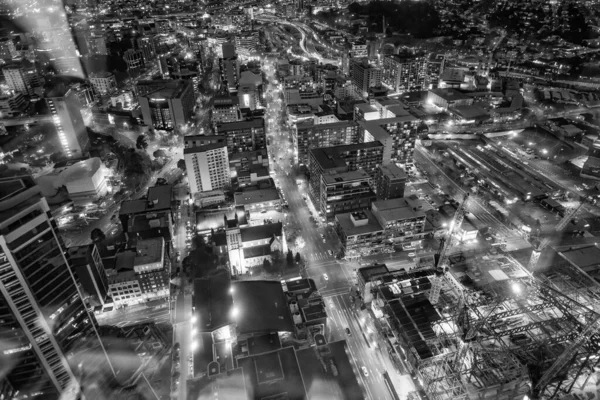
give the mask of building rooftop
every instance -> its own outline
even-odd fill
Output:
[[[102,72],[92,73],[88,76],[91,78],[108,78],[112,76],[114,76],[113,73],[106,71],[100,71]]]
[[[373,106],[367,103],[360,103],[362,104],[357,104],[354,106],[356,110],[358,110],[364,113],[377,112],[379,111]]]
[[[172,191],[173,185],[158,185],[149,188],[148,191],[147,199],[141,199],[125,201],[121,203],[119,214],[122,215],[143,213],[145,212],[152,211],[171,210]]]
[[[600,269],[600,266],[597,261],[600,260],[600,249],[597,245],[587,246],[588,247],[575,248],[562,251],[559,254],[562,258],[586,272],[595,272]]]
[[[228,143],[224,142],[220,142],[222,143],[211,143],[204,145],[186,148],[184,150],[184,155],[189,154],[200,153],[221,148],[226,148]]]
[[[221,124],[217,127],[217,133],[233,131],[234,130],[239,130],[255,128],[264,128],[264,119],[260,118],[255,118],[249,120],[230,122],[225,123]]]
[[[363,170],[358,170],[354,171],[350,171],[338,173],[324,173],[322,176],[322,180],[327,184],[334,184],[339,183],[350,182],[360,180],[370,179],[369,174]]]
[[[378,215],[378,220],[384,224],[389,222],[422,217],[425,218],[425,210],[420,209],[405,198],[400,198],[396,199],[384,200],[374,202],[372,206],[373,211]]]
[[[338,168],[346,166],[346,160],[342,157],[344,152],[352,152],[360,150],[375,149],[379,149],[383,152],[383,145],[377,141],[362,143],[338,146],[323,148],[309,149],[312,156],[317,162],[323,170]]]
[[[310,120],[300,121],[296,126],[298,131],[303,130],[312,130],[310,129],[321,130],[329,129],[344,128],[354,126],[357,124],[353,121],[344,121],[336,122],[321,124],[315,124],[313,119],[308,119]]]
[[[67,253],[70,257],[71,263],[74,266],[87,265],[89,260],[88,255],[91,254],[93,245],[85,245],[79,246],[71,247],[67,249]]]
[[[199,321],[197,325],[200,332],[210,332],[232,323],[231,310],[233,303],[233,299],[231,293],[231,282],[229,274],[225,271],[222,271],[204,278],[194,280],[194,289],[193,302],[196,316]]]
[[[232,281],[233,293],[233,302],[237,316],[236,320],[237,324],[237,330],[239,334],[248,334],[264,332],[293,332],[295,329],[287,304],[287,300],[283,291],[282,284],[278,281]]]
[[[137,254],[134,261],[134,266],[144,265],[161,261],[163,257],[164,242],[164,238],[162,236],[153,238],[138,240],[136,244],[136,248]]]
[[[242,192],[238,192],[234,193],[234,198],[236,206],[241,206],[260,203],[274,201],[281,199],[278,192],[275,188],[265,188],[267,189],[249,190]]]
[[[145,86],[149,87],[148,91],[143,90],[141,91],[146,93],[141,96],[156,100],[175,99],[180,98],[184,91],[192,84],[191,81],[185,80],[153,80],[149,81],[141,81],[137,83],[138,90]]]
[[[243,369],[244,381],[248,390],[248,398],[261,399],[305,400],[307,396],[295,351],[293,347],[287,347],[287,348],[238,359],[238,365]]]
[[[367,222],[360,224],[355,224],[353,221],[353,214],[358,214],[356,213],[350,213],[338,214],[334,217],[336,221],[342,229],[346,236],[351,236],[376,232],[383,231],[383,228],[370,210],[358,212],[361,213],[361,218]]]
[[[120,252],[115,255],[115,268],[117,272],[133,270],[135,259],[137,255],[136,251],[128,250]]]
[[[276,223],[242,227],[240,231],[242,242],[248,242],[262,239],[273,238],[272,236],[281,237],[283,233],[282,222],[278,222]]]
[[[370,282],[376,277],[383,275],[387,275],[389,272],[389,270],[385,264],[375,264],[369,266],[363,267],[358,269],[358,273],[362,278],[366,282]]]
[[[448,89],[431,89],[428,91],[434,94],[447,101],[465,100],[470,99],[470,97],[456,90],[451,88],[446,88]]]
[[[386,164],[380,165],[379,169],[380,168],[383,175],[389,178],[390,181],[401,180],[407,180],[407,175],[405,171],[394,163],[388,163]]]
[[[262,245],[243,249],[244,258],[247,259],[257,257],[266,256],[271,254],[271,246],[269,245]]]

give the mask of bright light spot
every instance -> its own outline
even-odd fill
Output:
[[[193,199],[189,199],[188,202],[189,205],[193,205],[194,204],[194,200]]]
[[[511,286],[512,291],[516,294],[520,294],[522,292],[522,288],[520,284],[517,283],[513,283]]]
[[[197,333],[197,329],[195,328],[193,328],[191,332],[192,336],[195,336]]]
[[[191,321],[194,325],[197,321],[197,316],[193,315],[191,318]]]
[[[198,341],[194,340],[196,341],[193,341],[191,345],[191,349],[192,351],[196,351],[198,349],[199,345]]]
[[[546,149],[542,149],[542,153],[545,154],[549,153],[548,152]]]
[[[234,292],[234,288],[232,287],[231,286],[229,290],[230,294],[233,294]]]
[[[234,320],[235,319],[237,318],[239,314],[239,310],[238,308],[234,306],[231,310],[231,316]]]

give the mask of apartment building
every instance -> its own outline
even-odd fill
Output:
[[[358,125],[352,121],[346,121],[322,124],[316,124],[311,119],[297,124],[293,131],[293,143],[294,153],[296,160],[299,165],[308,165],[308,155],[309,149],[316,148],[330,147],[353,144],[358,142]]]

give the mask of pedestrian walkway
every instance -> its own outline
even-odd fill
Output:
[[[305,256],[307,259],[312,261],[319,260],[323,260],[334,259],[334,257],[326,252],[318,252],[320,253],[315,253]]]

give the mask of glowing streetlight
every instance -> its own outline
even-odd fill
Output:
[[[511,286],[512,291],[516,294],[520,294],[522,292],[522,288],[520,284],[517,283],[513,283]]]
[[[194,340],[191,345],[191,350],[194,352],[198,349],[199,345],[198,341]]]
[[[548,152],[546,149],[542,149],[542,153],[545,154],[549,153]]]
[[[239,310],[238,308],[234,306],[231,310],[231,316],[234,320],[235,319],[237,318],[239,314]]]
[[[195,315],[194,314],[191,318],[191,321],[194,325],[197,321],[197,316]]]

